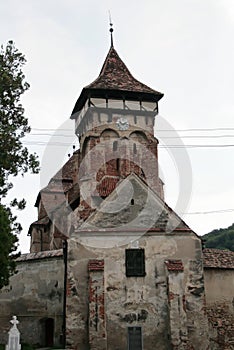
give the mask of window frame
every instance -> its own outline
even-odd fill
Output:
[[[138,326],[139,325],[135,326],[131,326],[127,327],[128,331],[128,350],[132,350],[132,347],[130,347],[131,343],[130,345],[130,331],[134,329],[134,328],[140,330],[140,334],[141,344],[140,343],[141,350],[143,350],[143,337],[142,326]]]
[[[125,250],[125,271],[126,277],[144,277],[146,276],[145,265],[145,252],[143,248],[130,248]],[[140,265],[139,267],[139,263],[140,261]]]

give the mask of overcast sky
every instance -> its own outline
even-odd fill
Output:
[[[69,131],[73,128],[73,123],[68,120],[75,103],[83,87],[92,82],[98,75],[110,45],[108,18],[108,11],[110,9],[114,26],[114,46],[134,77],[153,88],[165,94],[159,105],[161,117],[171,128],[175,129],[185,145],[196,145],[200,147],[177,149],[165,149],[162,145],[175,144],[179,139],[165,138],[176,134],[157,131],[157,121],[155,132],[160,141],[159,160],[161,175],[165,183],[166,201],[171,208],[176,208],[178,197],[186,183],[186,173],[182,176],[183,169],[191,169],[185,153],[189,155],[192,175],[192,187],[190,203],[184,210],[188,214],[181,216],[195,232],[201,235],[213,229],[231,225],[234,221],[234,146],[234,114],[234,0],[175,0],[129,1],[29,0],[1,0],[0,5],[0,43],[5,45],[9,39],[14,40],[18,49],[25,54],[27,61],[24,71],[31,88],[22,99],[32,132],[24,141],[31,151],[39,154],[40,160],[46,159],[46,155],[52,151],[59,167],[68,158],[67,154],[72,152],[72,144],[77,144]],[[15,186],[11,196],[23,197],[28,201],[27,209],[22,213],[17,213],[23,227],[20,239],[21,252],[29,251],[29,238],[27,234],[29,224],[36,219],[35,201],[39,190],[57,169],[42,162],[44,169],[44,176],[30,175],[13,180]],[[49,138],[58,129],[67,129],[57,132],[60,136]],[[69,146],[54,146],[55,141]],[[203,147],[209,145],[219,147]]]

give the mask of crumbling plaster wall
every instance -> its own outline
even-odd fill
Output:
[[[210,341],[212,350],[230,350],[234,349],[234,269],[206,268],[204,273],[205,281],[205,287],[207,310],[207,314],[209,322],[209,329]]]
[[[191,344],[194,344],[194,349],[207,349],[207,322],[204,313],[204,290],[200,240],[190,232],[176,234],[151,233],[142,237],[138,240],[139,248],[145,248],[146,277],[126,277],[125,270],[125,248],[132,248],[131,243],[127,246],[117,246],[107,249],[84,246],[79,243],[79,234],[77,231],[69,242],[68,267],[67,323],[67,339],[69,348],[82,350],[89,349],[102,350],[106,348],[95,346],[89,347],[88,341],[89,337],[89,324],[90,320],[89,309],[89,302],[90,298],[88,266],[90,259],[97,259],[104,260],[104,307],[106,331],[103,336],[107,334],[107,349],[118,350],[127,348],[127,326],[142,326],[144,349],[149,350],[157,348],[161,350],[178,349],[192,349]],[[178,339],[176,346],[172,345],[171,335],[173,326],[170,322],[170,306],[168,300],[168,278],[164,262],[168,259],[182,259],[184,267],[183,280],[179,279],[181,284],[178,290],[185,301],[186,309],[182,308],[186,315],[189,327],[186,331],[186,339]],[[178,279],[174,278],[175,284]]]
[[[62,328],[63,292],[64,269],[62,257],[56,257],[46,259],[22,261],[17,264],[17,268],[18,272],[10,278],[10,282],[8,286],[0,290],[0,344],[7,344],[7,333],[10,327],[9,322],[13,315],[16,315],[20,323],[19,328],[21,335],[21,342],[43,346],[45,346],[45,322],[48,317],[54,319],[54,344],[59,345]]]

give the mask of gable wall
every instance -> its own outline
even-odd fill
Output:
[[[191,233],[182,233],[178,235],[168,235],[160,233],[152,233],[148,236],[141,237],[138,241],[139,247],[145,249],[146,277],[126,277],[125,270],[125,249],[133,247],[131,243],[127,245],[105,249],[89,247],[79,243],[79,232],[69,242],[68,267],[67,331],[67,339],[69,348],[88,349],[96,349],[110,349],[115,350],[127,348],[127,327],[132,326],[142,326],[144,349],[150,349],[157,348],[161,350],[182,349],[186,345],[196,343],[195,349],[206,349],[208,344],[207,327],[207,322],[203,312],[204,306],[204,290],[200,240]],[[166,259],[182,259],[184,271],[180,272],[167,271],[165,264]],[[103,262],[104,266],[103,270],[90,273],[87,268],[91,259]],[[174,320],[179,318],[185,318],[180,326]],[[181,306],[175,308],[172,300],[176,300],[176,304]],[[103,289],[103,302],[99,293]],[[104,307],[99,307],[102,302]],[[97,303],[97,309],[93,304]]]

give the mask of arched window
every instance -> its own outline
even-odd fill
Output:
[[[132,132],[130,135],[130,137],[131,139],[140,143],[145,143],[147,142],[147,138],[144,132],[140,131],[134,131],[136,132]]]
[[[89,139],[90,138],[86,137],[83,143],[82,148],[82,157],[84,157],[88,152],[88,147]]]
[[[111,129],[106,129],[101,133],[100,137],[102,140],[106,140],[119,138],[119,136],[117,132]]]

